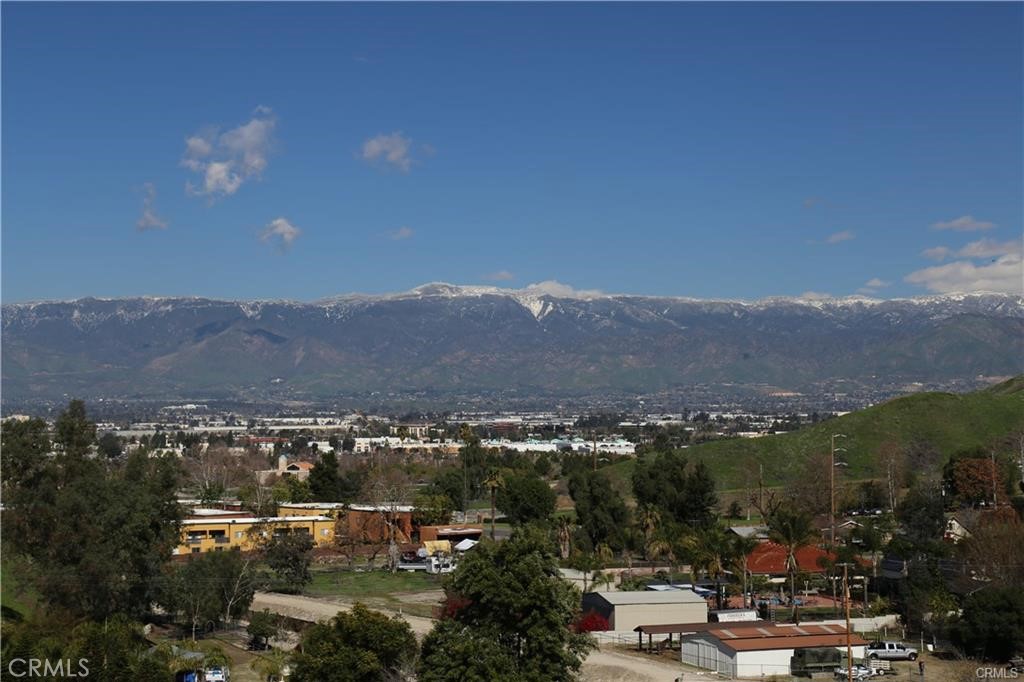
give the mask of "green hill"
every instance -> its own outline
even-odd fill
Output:
[[[1014,434],[1024,433],[1024,374],[1001,384],[968,394],[923,393],[900,398],[793,432],[754,439],[732,439],[709,442],[687,449],[688,457],[706,462],[722,489],[740,488],[755,480],[758,465],[763,465],[765,484],[776,485],[795,478],[809,457],[828,453],[831,433],[846,434],[836,444],[846,450],[837,455],[837,460],[848,462],[847,476],[854,479],[880,477],[884,474],[878,457],[884,443],[904,447],[918,444],[927,455],[921,465],[932,471],[938,471],[953,453],[964,449],[989,446]],[[628,489],[634,461],[625,461],[608,468],[623,490]]]

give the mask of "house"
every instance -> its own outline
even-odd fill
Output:
[[[583,595],[582,612],[586,613],[592,611],[602,616],[608,621],[610,630],[622,632],[631,631],[641,624],[655,625],[669,623],[707,623],[708,606],[706,600],[690,590],[663,591],[592,592]]]
[[[767,576],[775,582],[783,582],[788,575],[787,563],[788,551],[784,546],[771,542],[763,542],[758,544],[748,556],[746,563],[748,571],[753,575]],[[824,561],[834,560],[835,555],[814,546],[806,546],[796,549],[795,556],[799,572],[806,573],[825,573]]]
[[[854,659],[864,658],[867,642],[858,635],[848,633],[842,625],[774,625],[755,623],[722,624],[716,628],[681,636],[681,659],[683,663],[710,670],[727,677],[764,679],[772,676],[791,676],[791,662],[797,651],[838,650],[837,658],[844,656],[849,641]]]
[[[265,485],[276,476],[293,476],[302,481],[307,480],[314,465],[308,462],[300,461],[290,461],[286,455],[282,454],[278,458],[278,464],[275,469],[261,470],[256,472],[256,476],[260,483]]]

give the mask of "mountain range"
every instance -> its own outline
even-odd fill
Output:
[[[428,284],[398,295],[343,295],[318,302],[246,301],[154,297],[4,304],[2,310],[2,380],[5,400],[60,399],[63,395],[160,399],[203,395],[215,398],[290,397],[321,399],[335,395],[420,390],[467,393],[515,390],[522,394],[571,395],[605,392],[651,392],[691,384],[763,384],[790,390],[834,380],[927,382],[1018,374],[1024,371],[1024,296],[981,292],[886,300],[857,297],[838,299],[767,299],[751,302],[577,292],[558,285],[511,289]]]

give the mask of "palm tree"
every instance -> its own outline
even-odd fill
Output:
[[[803,512],[787,507],[781,507],[768,519],[769,535],[770,540],[784,547],[787,553],[786,566],[790,581],[790,592],[793,602],[792,619],[797,623],[797,608],[795,586],[795,578],[798,568],[795,554],[798,549],[812,545],[817,534],[811,516]]]
[[[622,555],[626,564],[628,576],[632,577],[632,564],[635,552],[642,552],[644,547],[644,539],[641,533],[635,528],[631,526],[624,529],[622,537],[623,543]]]
[[[657,509],[649,505],[642,506],[638,513],[638,524],[643,536],[642,544],[645,557],[649,562],[653,559],[652,548],[656,548],[658,555],[661,555],[666,549],[663,545],[657,538],[657,534],[660,528],[661,522],[661,516]],[[654,573],[652,565],[652,575]]]
[[[660,535],[651,538],[646,545],[646,553],[649,560],[653,561],[660,557],[665,557],[668,561],[670,570],[669,583],[672,584],[672,574],[674,574],[676,559],[675,545],[671,540]],[[652,565],[652,573],[654,573],[654,566]]]
[[[557,523],[557,536],[560,556],[563,560],[569,558],[572,548],[572,523],[568,517],[564,516],[559,516]]]
[[[732,549],[730,556],[730,568],[734,573],[740,572],[742,576],[742,589],[743,601],[742,608],[747,608],[749,604],[747,600],[748,574],[747,559],[750,554],[758,545],[758,541],[752,537],[744,537],[734,534],[731,539]]]
[[[692,570],[704,573],[716,581],[716,607],[721,610],[723,606],[721,583],[721,578],[732,558],[732,553],[735,549],[729,537],[731,533],[718,522],[708,527],[693,531],[685,537],[682,542],[684,548],[690,552]]]
[[[495,518],[496,512],[495,505],[497,489],[503,485],[503,480],[501,474],[497,471],[492,471],[483,482],[490,492],[490,500],[491,514],[490,523],[491,527],[490,531],[491,539],[495,540]]]

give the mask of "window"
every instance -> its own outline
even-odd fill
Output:
[[[321,536],[325,537],[329,536],[330,532],[330,530],[328,529],[322,529],[321,532]]]
[[[235,538],[237,539],[241,539],[245,536],[243,531],[236,531],[235,534]]]
[[[193,547],[191,550],[192,555],[193,554],[196,554],[201,552],[201,549],[197,547]]]

